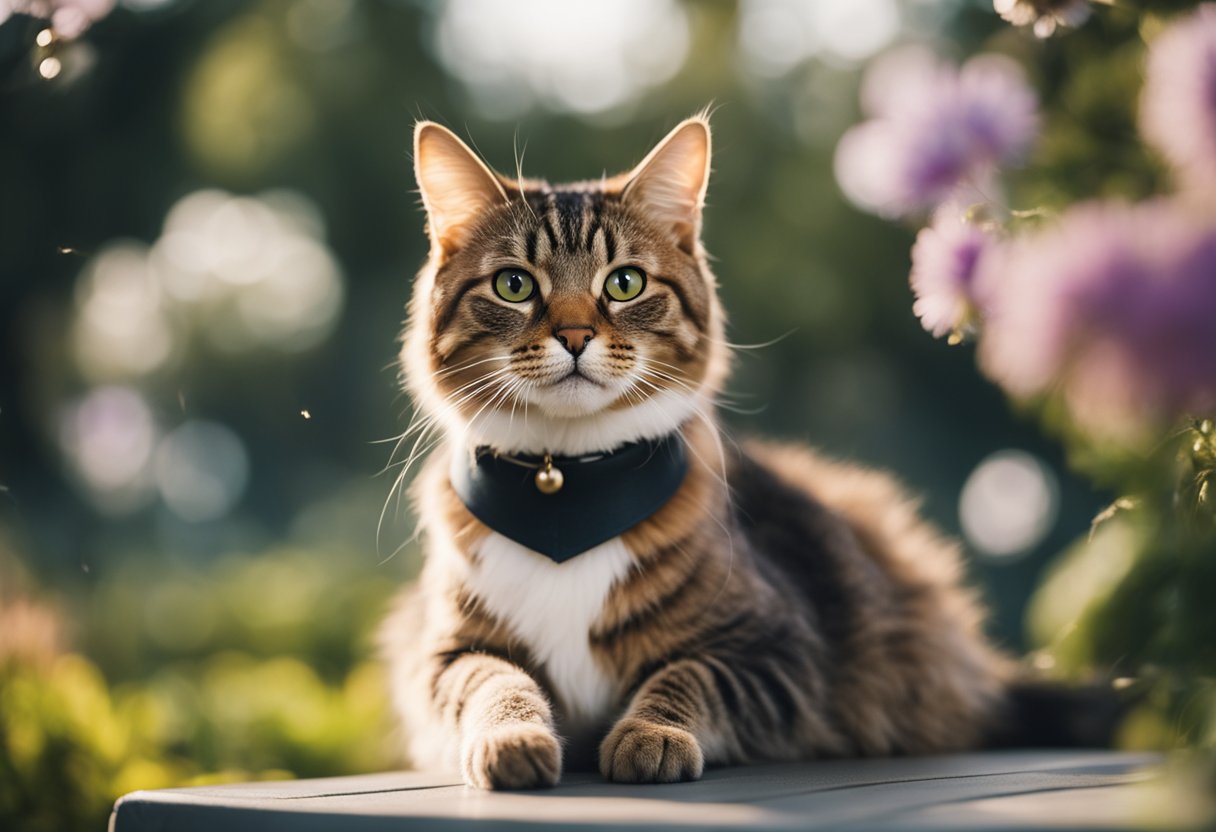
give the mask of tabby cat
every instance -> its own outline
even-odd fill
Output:
[[[431,255],[415,281],[401,360],[410,393],[440,440],[412,486],[428,548],[421,578],[397,602],[381,633],[397,705],[416,765],[459,770],[469,785],[499,789],[551,786],[565,769],[596,767],[610,781],[642,783],[696,780],[707,765],[832,756],[940,752],[976,747],[1004,713],[1009,667],[982,637],[979,605],[960,583],[959,549],[918,518],[909,499],[890,478],[786,444],[723,441],[713,409],[729,368],[724,316],[699,232],[710,167],[711,132],[705,116],[682,122],[627,175],[562,185],[496,174],[444,126],[420,122],[415,132],[415,172],[428,219]]]

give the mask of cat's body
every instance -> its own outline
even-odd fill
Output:
[[[959,583],[957,549],[918,520],[907,499],[886,476],[826,461],[801,448],[722,440],[711,406],[728,368],[722,316],[698,237],[710,136],[702,118],[681,124],[630,176],[562,188],[495,177],[442,127],[420,125],[415,163],[430,218],[433,253],[416,286],[403,357],[412,392],[446,438],[414,483],[428,551],[420,582],[404,596],[382,632],[397,701],[416,764],[460,769],[469,783],[489,788],[551,785],[565,768],[597,766],[613,781],[649,782],[696,778],[705,764],[826,756],[932,752],[975,747],[1004,713],[1007,666],[981,637],[978,607]],[[448,475],[478,447],[502,454],[603,455],[631,442],[661,439],[675,432],[683,436],[689,467],[673,496],[642,522],[562,563],[531,550],[477,520]]]

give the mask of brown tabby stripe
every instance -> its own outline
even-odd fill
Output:
[[[603,229],[600,213],[598,207],[589,220],[583,248],[589,253],[595,253],[594,243],[596,234]]]
[[[552,188],[547,185],[543,187],[525,189],[522,193],[522,197],[524,202],[527,206],[532,217],[536,217],[545,212],[548,208],[548,203]]]
[[[554,227],[551,212],[547,211],[542,217],[542,226],[550,246],[550,253],[555,252],[559,250],[559,243],[557,231]]]
[[[539,231],[535,228],[532,228],[527,231],[525,238],[525,255],[527,262],[534,267],[537,263],[536,257]]]
[[[660,587],[647,605],[633,611],[626,617],[613,623],[610,627],[601,632],[592,632],[590,637],[593,644],[609,644],[624,638],[626,634],[662,624],[657,619],[671,617],[674,611],[679,609],[689,602],[698,603],[702,600],[697,590],[701,589],[702,578],[696,570],[687,570],[660,584],[657,576],[644,572],[637,572],[631,580],[638,581],[655,581]],[[665,561],[679,557],[676,545],[656,554],[659,559]]]
[[[554,206],[558,219],[558,223],[562,231],[562,242],[567,253],[573,253],[579,249],[580,231],[585,213],[586,197],[584,193],[573,191],[557,191],[554,196]]]
[[[611,263],[615,261],[617,247],[615,235],[611,228],[605,224],[603,228],[603,233],[605,245],[607,261]]]
[[[435,331],[437,335],[442,335],[451,325],[461,301],[470,290],[483,283],[487,278],[481,275],[476,275],[465,279],[459,283],[449,296],[445,300],[444,305],[438,310],[435,320]]]
[[[691,304],[685,289],[679,282],[660,275],[649,275],[650,278],[670,289],[675,296],[686,318],[690,320],[701,333],[707,332],[708,320],[705,310],[696,308]]]
[[[513,720],[547,724],[552,721],[549,703],[536,682],[509,660],[483,653],[464,653],[437,675],[434,690],[434,699],[438,709],[452,725],[453,730],[458,730],[465,715],[465,703],[488,687],[495,689],[495,706],[490,711],[476,714],[475,719],[490,725],[506,716]]]
[[[611,195],[585,189],[563,189],[545,188],[524,191],[523,200],[539,218],[540,232],[544,233],[550,245],[550,253],[563,253],[594,252],[595,235],[603,230],[610,262],[616,255],[616,241],[612,231],[604,223],[604,209]],[[530,227],[524,234],[525,251],[529,262],[536,264],[538,230]]]

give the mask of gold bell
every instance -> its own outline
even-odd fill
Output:
[[[542,494],[551,495],[560,491],[564,483],[564,477],[561,470],[553,466],[552,456],[546,453],[542,466],[537,472],[534,479],[537,488]]]

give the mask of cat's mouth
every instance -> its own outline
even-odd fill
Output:
[[[550,416],[566,419],[582,418],[605,410],[620,396],[621,382],[612,378],[594,377],[592,368],[569,368],[561,376],[550,381],[534,383],[520,391],[523,398]]]
[[[576,365],[571,371],[548,386],[554,387],[569,383],[576,384],[581,382],[602,388],[606,387],[606,385],[581,372]]]

